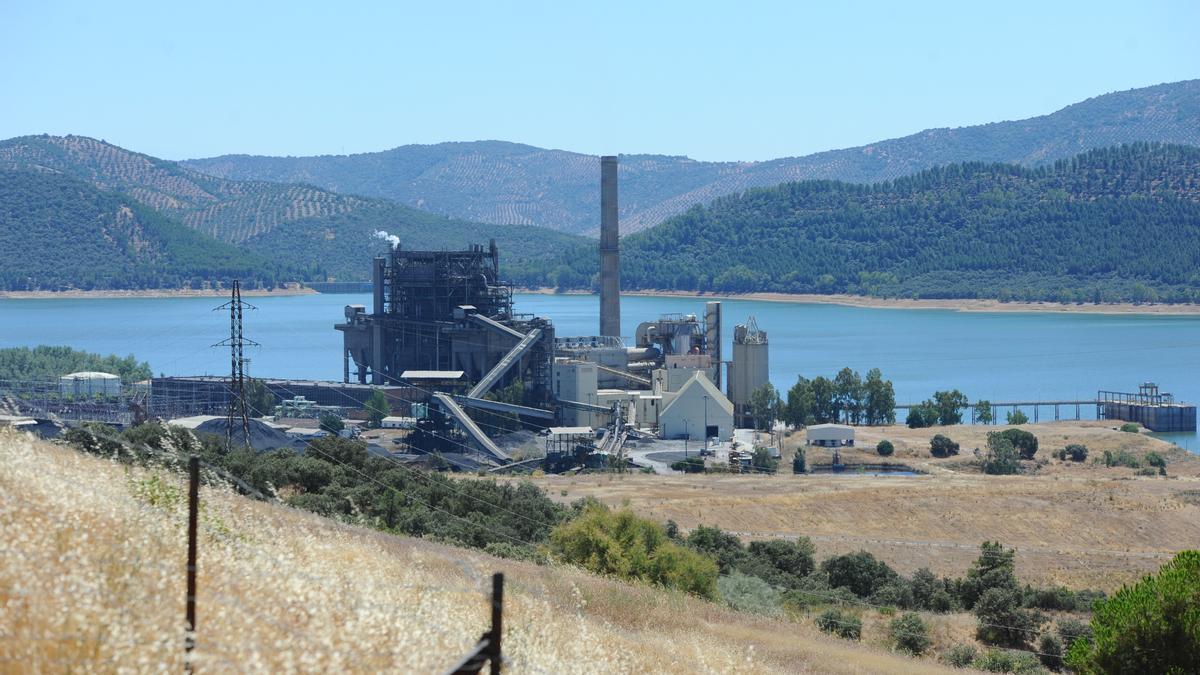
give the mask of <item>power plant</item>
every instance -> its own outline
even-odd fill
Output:
[[[591,429],[604,428],[601,439],[589,450],[620,455],[622,442],[633,434],[681,438],[730,438],[738,404],[745,418],[750,392],[767,382],[765,334],[753,327],[753,349],[740,349],[736,340],[731,364],[722,360],[722,303],[707,302],[702,314],[669,314],[638,323],[628,345],[621,336],[618,194],[618,157],[601,157],[600,315],[598,335],[558,337],[550,319],[515,312],[512,287],[500,279],[498,250],[494,242],[460,251],[411,251],[394,241],[388,256],[373,259],[372,306],[346,305],[345,320],[334,327],[343,334],[343,380],[347,383],[405,388],[430,415],[418,421],[418,443],[423,451],[452,452],[463,445],[476,449],[488,464],[505,465],[513,459],[495,442],[493,430],[508,430],[496,421],[515,419],[548,429],[553,436],[597,438]],[[736,404],[719,387],[728,379]],[[723,377],[721,365],[727,365],[733,377]]]

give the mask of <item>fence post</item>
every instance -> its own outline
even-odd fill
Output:
[[[502,619],[503,597],[504,577],[503,573],[494,573],[493,579],[491,622],[492,626],[488,649],[491,675],[500,675],[502,662],[501,640],[502,632]]]
[[[190,656],[195,644],[196,619],[195,612],[196,590],[197,549],[198,501],[199,485],[199,456],[191,455],[189,459],[188,528],[188,542],[186,582],[187,586],[186,611],[187,635],[185,641],[185,657],[184,664],[186,672],[191,672],[192,668]]]

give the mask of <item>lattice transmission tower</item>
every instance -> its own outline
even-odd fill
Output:
[[[243,353],[245,346],[262,346],[258,343],[243,336],[243,309],[257,309],[248,303],[242,301],[240,293],[240,281],[234,280],[232,285],[230,301],[219,306],[214,311],[228,309],[230,314],[230,337],[212,346],[217,347],[229,346],[231,353],[231,374],[229,386],[230,396],[227,417],[227,432],[226,451],[232,451],[235,422],[240,421],[243,442],[245,446],[250,446],[249,419],[249,408],[246,398],[245,360]]]

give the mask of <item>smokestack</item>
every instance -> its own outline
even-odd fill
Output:
[[[614,156],[602,156],[601,161],[601,225],[600,248],[600,336],[620,336],[620,290],[618,203],[618,158]]]

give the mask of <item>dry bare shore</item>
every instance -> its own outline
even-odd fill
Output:
[[[553,498],[566,502],[591,496],[611,505],[627,504],[637,513],[660,521],[673,520],[685,531],[702,524],[736,532],[747,540],[809,536],[822,557],[866,549],[906,574],[927,566],[940,575],[962,576],[977,556],[980,542],[993,539],[1017,550],[1018,575],[1027,582],[1111,591],[1156,569],[1179,550],[1200,546],[1200,457],[1147,435],[1120,432],[1103,422],[1025,424],[1041,441],[1037,458],[1047,460],[1020,476],[981,475],[972,450],[984,446],[986,433],[1006,427],[959,426],[912,430],[902,426],[859,429],[858,448],[842,452],[847,463],[886,462],[904,464],[928,473],[921,476],[791,475],[789,458],[804,436],[802,431],[785,440],[783,471],[776,475],[615,475],[547,476],[537,480]],[[1133,469],[1093,463],[1105,450],[1126,452],[1142,459],[1151,450],[1168,458],[1168,477],[1141,476]],[[961,455],[943,460],[929,456],[929,439],[940,432],[961,444]],[[1073,442],[1087,445],[1092,456],[1084,464],[1052,458],[1053,451]],[[873,450],[877,442],[885,438],[895,443],[895,455],[884,459]],[[830,462],[829,449],[808,448],[809,464]]]
[[[948,672],[931,657],[916,660],[887,651],[884,627],[865,621],[863,643],[846,642],[820,633],[810,621],[794,622],[749,615],[674,592],[596,577],[571,567],[514,562],[468,550],[347,525],[300,511],[252,501],[223,490],[201,490],[196,672],[443,672],[468,650],[487,627],[486,589],[492,571],[506,572],[504,647],[510,673],[771,672],[876,673]],[[0,429],[0,519],[5,537],[0,557],[0,673],[50,672],[129,673],[179,671],[182,666],[186,508],[186,486],[175,473],[130,468]],[[942,617],[932,630],[939,644],[961,639],[962,627]]]
[[[694,292],[659,290],[622,291],[625,296],[682,297],[716,300],[755,300],[759,301],[802,304],[826,304],[883,309],[933,309],[969,312],[1053,312],[1066,313],[1176,315],[1191,316],[1200,315],[1200,304],[1067,303],[1045,302],[1001,302],[997,300],[955,299],[893,299],[841,294],[820,295],[816,294],[756,293],[734,294],[709,294]],[[521,289],[521,292],[544,294],[559,294],[552,288],[533,289]],[[565,294],[590,294],[583,292],[568,292]]]
[[[83,290],[61,291],[0,291],[0,299],[93,299],[116,298],[172,298],[195,297],[228,297],[229,290],[200,289],[146,289],[144,290],[99,290],[87,291]],[[300,286],[289,286],[288,288],[271,290],[257,289],[241,291],[244,297],[271,297],[294,296],[316,294],[314,290]]]

